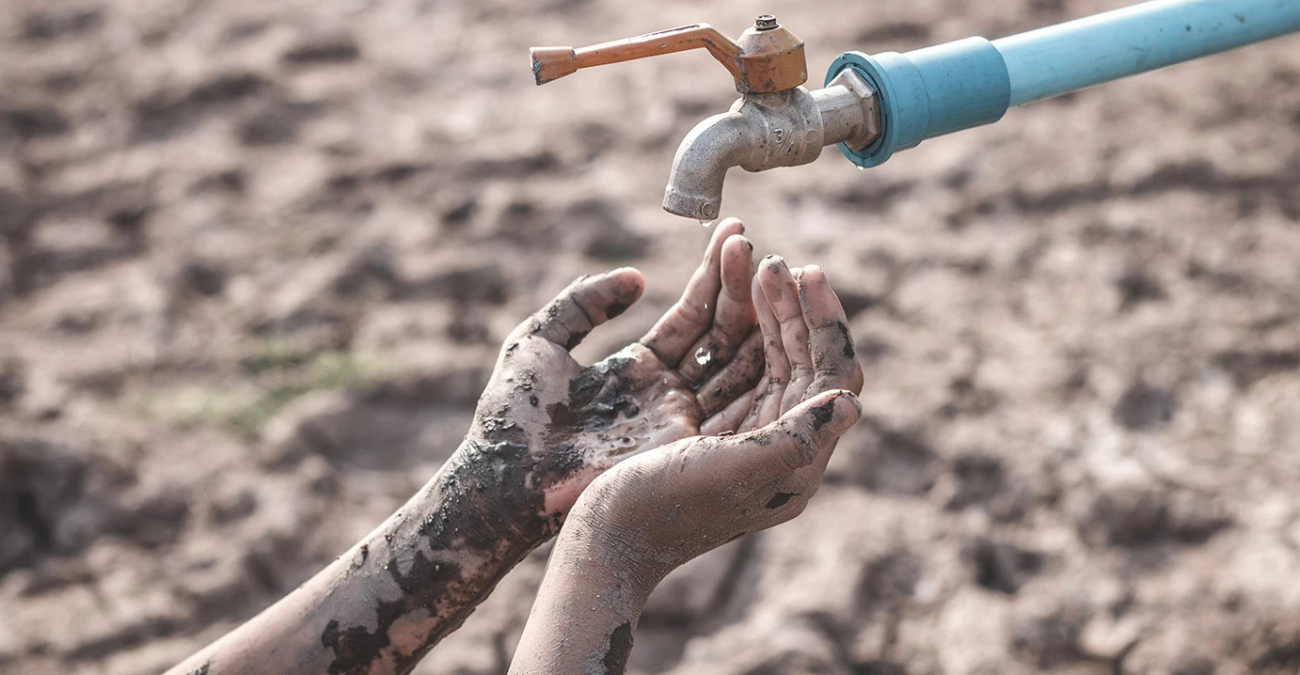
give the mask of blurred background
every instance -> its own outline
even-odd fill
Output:
[[[639,336],[678,295],[710,232],[659,210],[673,152],[688,129],[735,99],[729,75],[702,52],[598,68],[537,89],[526,61],[529,45],[586,44],[702,20],[734,36],[769,11],[805,40],[814,83],[841,50],[900,51],[976,34],[993,38],[1127,4],[1124,0],[705,1],[509,0],[4,0],[0,20],[0,672],[144,674],[163,670],[288,592],[374,527],[426,482],[461,439],[499,343],[514,325],[578,275],[630,264],[645,271],[650,288],[638,307],[591,336],[578,352],[588,362]],[[632,656],[632,673],[719,674],[1294,673],[1300,668],[1300,78],[1300,42],[1291,37],[1012,111],[997,125],[932,141],[862,173],[829,148],[813,166],[730,176],[724,213],[745,219],[758,252],[824,266],[847,307],[866,378],[865,419],[841,444],[824,488],[801,519],[708,554],[668,578],[646,608]],[[523,563],[418,673],[504,674],[546,562],[545,547]]]

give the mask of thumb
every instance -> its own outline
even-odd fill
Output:
[[[861,406],[856,396],[848,390],[831,390],[815,396],[788,411],[773,423],[747,433],[722,439],[733,450],[726,455],[727,469],[751,481],[763,483],[785,476],[801,468],[808,466],[833,447],[840,436],[857,422],[861,415]]]
[[[553,300],[517,328],[512,338],[519,339],[530,333],[569,350],[577,346],[588,333],[597,326],[619,315],[640,298],[645,286],[644,278],[638,270],[631,268],[622,268],[599,275],[577,279]]]

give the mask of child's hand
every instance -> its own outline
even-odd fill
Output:
[[[491,512],[485,515],[498,537],[529,540],[533,546],[554,532],[583,489],[597,476],[625,458],[696,434],[719,412],[746,394],[751,398],[763,370],[762,346],[751,296],[752,249],[738,220],[720,222],[702,263],[689,282],[683,296],[645,337],[593,366],[583,367],[568,354],[592,328],[619,315],[642,295],[644,280],[637,270],[623,269],[578,280],[509,335],[491,380],[480,402],[469,438],[440,480],[453,481]]]
[[[754,431],[729,436],[688,438],[620,464],[596,480],[578,502],[562,540],[572,536],[586,541],[584,548],[626,566],[652,582],[691,559],[746,534],[786,522],[801,513],[818,488],[837,439],[860,418],[861,410],[855,395],[847,390],[833,390],[817,395],[784,414],[779,420]]]
[[[754,280],[753,289],[768,366],[753,399],[743,398],[704,425],[724,432],[738,426],[744,433],[732,436],[704,436],[683,440],[619,465],[597,480],[579,502],[575,524],[625,550],[620,553],[628,561],[647,561],[651,573],[664,573],[694,557],[739,536],[784,522],[799,514],[816,491],[837,439],[861,416],[855,394],[861,391],[863,375],[855,358],[844,312],[821,269],[815,266],[791,271],[780,257],[765,258]]]
[[[760,325],[766,366],[762,381],[752,393],[738,398],[721,413],[711,418],[701,431],[711,435],[727,430],[749,431],[771,423],[804,400],[831,389],[847,389],[859,394],[863,385],[863,375],[847,325],[847,317],[824,272],[816,265],[791,270],[780,256],[767,256],[754,277],[752,293]]]
[[[688,560],[740,536],[787,521],[800,513],[818,488],[836,441],[862,414],[854,393],[861,390],[863,375],[856,362],[843,311],[819,267],[790,271],[778,257],[765,260],[755,280],[754,292],[768,364],[764,382],[753,395],[739,398],[704,425],[704,431],[724,432],[739,424],[743,434],[689,437],[622,462],[596,479],[579,498],[552,554],[548,570],[510,671],[514,675],[584,672],[623,673],[640,613],[648,594],[665,574]]]

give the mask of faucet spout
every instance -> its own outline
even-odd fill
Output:
[[[842,142],[854,148],[864,147],[877,137],[880,129],[873,90],[855,73],[850,72],[828,84],[827,88],[811,92],[801,86],[777,92],[747,94],[733,105],[730,112],[708,118],[691,130],[680,145],[674,160],[663,203],[664,209],[673,214],[705,221],[716,219],[721,212],[722,191],[727,171],[736,165],[751,172],[810,163],[818,157],[824,145]]]
[[[722,190],[726,172],[735,165],[753,172],[784,166],[795,166],[811,162],[820,154],[823,143],[823,123],[816,99],[802,86],[778,92],[747,94],[734,104],[730,112],[707,119],[692,130],[679,147],[665,194],[664,209],[673,214],[707,221],[717,218],[720,212]]]
[[[708,118],[692,129],[680,145],[672,166],[671,176],[665,192],[663,208],[673,214],[705,221],[716,219],[720,211],[721,197],[726,173],[730,168],[744,164],[757,146],[753,120],[740,112],[733,111]]]

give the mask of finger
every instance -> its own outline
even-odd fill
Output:
[[[811,382],[814,374],[814,366],[808,346],[808,329],[799,300],[797,283],[794,275],[801,270],[792,270],[783,263],[773,273],[760,275],[760,285],[767,301],[779,325],[779,330],[782,340],[782,348],[789,363],[790,374],[781,396],[778,414],[784,414],[803,400],[803,393]]]
[[[697,400],[703,413],[707,417],[716,413],[747,392],[752,392],[763,375],[764,367],[763,344],[761,331],[751,331],[750,335],[722,369],[702,385],[697,392]]]
[[[751,389],[741,395],[716,414],[706,420],[700,427],[701,434],[708,436],[716,436],[723,433],[735,432],[748,414],[754,401],[755,390]]]
[[[727,364],[756,326],[756,316],[751,293],[753,273],[753,245],[741,235],[733,235],[727,239],[722,250],[721,272],[722,288],[718,296],[711,326],[706,334],[689,348],[678,369],[680,375],[689,383],[698,384]]]
[[[592,277],[582,277],[572,283],[553,300],[517,328],[508,344],[529,334],[539,337],[569,350],[575,347],[595,327],[619,315],[639,299],[644,289],[644,279],[639,271],[631,268],[623,268]]]
[[[730,236],[744,233],[743,225],[737,219],[726,219],[717,225],[702,262],[689,281],[681,299],[672,306],[641,341],[646,346],[654,352],[662,362],[671,367],[676,368],[693,343],[708,330],[712,322],[717,296],[721,288],[721,265],[723,245]]]
[[[805,503],[813,497],[821,486],[825,472],[840,439],[836,438],[823,448],[819,456],[809,465],[795,471],[786,477],[775,481],[774,495],[785,495],[792,499],[796,497],[800,499]]]
[[[836,390],[815,396],[795,407],[776,422],[751,432],[721,439],[728,451],[721,457],[722,465],[720,470],[742,478],[751,485],[762,485],[779,478],[787,477],[802,468],[811,466],[829,452],[840,435],[855,423],[861,415],[861,408],[855,395],[845,390]]]
[[[762,261],[753,283],[753,296],[763,343],[765,366],[764,378],[759,384],[755,403],[748,418],[741,424],[740,431],[748,431],[765,425],[779,418],[783,393],[790,379],[790,364],[783,345],[780,323],[773,312],[771,305],[761,287],[764,278],[784,273],[785,263],[780,256],[769,256]]]
[[[806,501],[812,498],[821,486],[826,469],[840,439],[836,438],[823,448],[821,454],[810,465],[797,470],[784,479],[776,481],[775,494],[783,493]]]
[[[823,270],[817,265],[806,266],[799,280],[799,297],[805,321],[809,329],[808,345],[815,371],[813,379],[803,397],[807,397],[832,389],[847,389],[860,394],[863,383],[863,377],[860,365],[856,359],[854,344],[847,325],[847,317]]]

